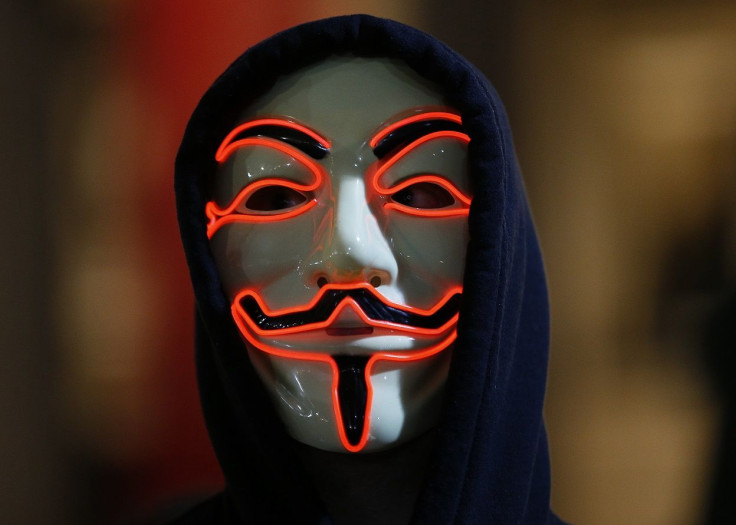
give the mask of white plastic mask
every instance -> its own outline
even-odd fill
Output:
[[[386,59],[336,57],[281,78],[271,91],[250,105],[217,151],[219,169],[213,182],[213,197],[206,209],[211,246],[231,309],[254,364],[290,434],[299,441],[324,450],[348,452],[376,451],[414,438],[436,424],[456,329],[467,241],[467,215],[471,197],[466,162],[467,137],[456,112],[446,107],[439,92],[405,65]]]

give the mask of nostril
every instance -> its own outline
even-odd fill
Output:
[[[319,288],[321,288],[325,286],[328,282],[327,278],[323,276],[322,276],[317,279],[317,284]]]
[[[382,281],[380,277],[376,275],[377,276],[373,276],[370,280],[370,284],[374,287],[376,288],[382,285]]]

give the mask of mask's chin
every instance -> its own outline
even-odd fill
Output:
[[[368,357],[337,356],[326,361],[303,360],[272,355],[258,350],[247,344],[250,359],[274,403],[280,418],[291,436],[304,444],[327,451],[364,453],[380,451],[414,439],[437,424],[451,355],[451,348],[447,348],[434,355],[417,360],[401,362],[377,359],[370,363],[368,378],[365,373]]]

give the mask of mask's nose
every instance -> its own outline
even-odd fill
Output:
[[[398,270],[397,262],[386,237],[367,202],[365,184],[363,177],[342,177],[337,186],[333,187],[334,197],[332,214],[328,223],[323,246],[319,251],[313,274],[314,283],[321,287],[328,283],[369,283],[375,287],[389,284],[395,281]]]

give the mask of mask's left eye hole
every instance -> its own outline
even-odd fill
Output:
[[[307,196],[300,192],[289,187],[278,185],[269,185],[256,190],[246,201],[245,206],[248,210],[265,212],[285,210],[300,205],[307,201]]]
[[[455,199],[449,191],[438,184],[430,182],[418,182],[408,186],[392,195],[391,199],[395,202],[405,206],[421,209],[436,209],[450,206],[455,203]]]

